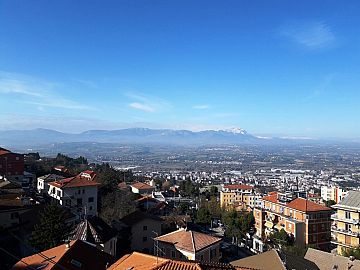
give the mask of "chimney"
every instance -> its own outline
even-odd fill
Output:
[[[65,248],[68,249],[70,248],[70,241],[68,240],[66,240],[65,244]]]

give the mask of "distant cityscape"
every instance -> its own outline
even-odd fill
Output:
[[[130,144],[87,142],[68,142],[51,144],[37,145],[33,147],[15,146],[16,152],[4,148],[0,149],[0,210],[3,245],[0,252],[6,260],[2,262],[4,269],[30,269],[33,262],[45,267],[44,258],[50,261],[46,267],[66,266],[67,257],[72,258],[68,267],[92,267],[91,261],[78,256],[78,250],[88,250],[88,254],[101,257],[98,269],[104,269],[110,265],[110,269],[136,269],[145,265],[145,269],[154,269],[159,262],[173,265],[171,269],[179,269],[185,265],[207,269],[215,263],[223,263],[211,269],[323,269],[323,260],[331,261],[331,266],[344,264],[358,267],[360,263],[357,253],[360,237],[360,184],[360,147],[357,143],[339,144],[304,142],[289,145],[244,143],[192,146],[171,146],[167,144]],[[45,224],[59,214],[65,231],[57,240],[51,238]],[[34,250],[43,250],[40,254]]]

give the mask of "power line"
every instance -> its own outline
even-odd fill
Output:
[[[0,250],[1,250],[13,258],[24,264],[30,268],[30,269],[37,270],[37,269],[25,262],[21,259],[11,253],[5,249],[1,247],[0,246]]]

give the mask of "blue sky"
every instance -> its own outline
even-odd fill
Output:
[[[0,0],[0,129],[54,128],[61,131],[76,132],[91,129],[112,129],[137,126],[197,130],[242,127],[252,134],[291,136],[360,138],[360,15],[360,1],[200,1],[137,0],[109,1],[47,1]]]

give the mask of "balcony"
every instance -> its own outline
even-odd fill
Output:
[[[336,221],[340,221],[345,223],[349,223],[357,225],[360,224],[360,220],[358,219],[348,219],[343,217],[339,217],[337,214],[333,214],[332,216],[331,214],[331,219]]]
[[[340,229],[335,226],[332,226],[331,229],[332,232],[334,232],[347,235],[355,237],[360,237],[360,232],[353,232],[350,230]]]
[[[331,244],[338,245],[348,248],[352,248],[355,246],[353,246],[349,243],[344,242],[340,241],[335,238],[332,237],[331,240]]]

